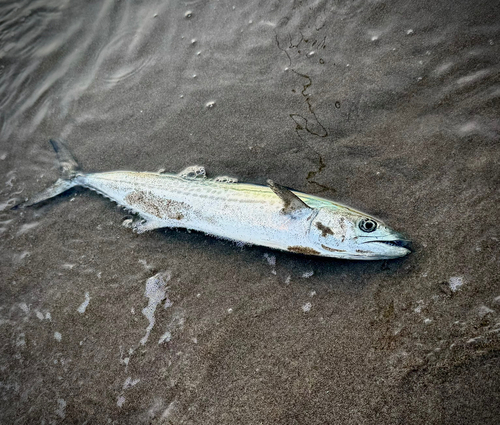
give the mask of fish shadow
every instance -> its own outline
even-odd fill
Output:
[[[187,249],[192,250],[192,255],[196,257],[196,251],[203,250],[204,256],[204,261],[217,262],[238,269],[243,262],[246,268],[261,269],[264,275],[269,275],[270,268],[280,281],[289,277],[294,280],[300,279],[311,284],[320,283],[329,287],[349,286],[350,290],[362,289],[375,279],[379,282],[381,278],[398,277],[408,274],[410,269],[407,265],[411,256],[388,260],[350,260],[313,256],[283,251],[255,245],[244,244],[208,235],[194,230],[163,228],[150,232],[158,235],[164,243],[173,246],[178,245],[180,250]]]

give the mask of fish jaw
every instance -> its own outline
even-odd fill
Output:
[[[408,248],[400,246],[392,246],[379,242],[372,242],[361,245],[363,246],[355,245],[342,248],[338,247],[333,249],[323,244],[318,255],[335,258],[354,260],[382,260],[399,258],[407,255],[412,252]]]
[[[402,245],[400,245],[401,241],[374,241],[372,242],[365,242],[362,246],[362,250],[365,251],[370,252],[370,254],[366,253],[367,259],[375,259],[379,260],[386,259],[393,259],[403,257],[411,253],[411,250]]]

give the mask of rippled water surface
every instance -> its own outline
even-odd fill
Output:
[[[118,1],[84,2],[29,0],[0,3],[0,391],[2,423],[260,423],[495,423],[500,414],[500,295],[498,245],[499,166],[500,26],[498,2],[440,1]],[[204,165],[211,176],[228,175],[261,185],[269,178],[302,191],[334,199],[378,216],[413,239],[413,253],[405,259],[381,262],[359,262],[319,259],[256,247],[242,247],[192,232],[166,230],[136,235],[120,224],[127,215],[94,193],[78,189],[31,209],[11,211],[12,205],[52,184],[59,172],[48,139],[63,137],[85,171],[126,169],[175,172],[193,164]]]

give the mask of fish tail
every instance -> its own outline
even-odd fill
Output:
[[[56,196],[80,184],[76,178],[81,174],[78,164],[64,143],[58,139],[51,139],[50,142],[56,153],[58,158],[61,171],[61,176],[53,185],[35,195],[28,200],[13,207],[12,209],[25,208],[41,202]]]

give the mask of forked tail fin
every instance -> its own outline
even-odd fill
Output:
[[[12,209],[24,208],[54,197],[79,184],[75,179],[79,174],[79,166],[68,149],[62,141],[51,139],[50,142],[56,153],[59,161],[61,172],[61,176],[54,184],[43,191],[35,195],[30,199],[15,206]]]
[[[80,169],[76,161],[73,157],[69,150],[66,146],[63,141],[55,139],[50,139],[50,142],[53,148],[57,155],[59,162],[61,170],[61,178],[65,180],[69,180],[75,177]]]

